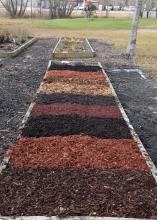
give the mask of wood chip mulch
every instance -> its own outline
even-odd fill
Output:
[[[71,136],[64,136],[66,137],[59,136],[39,138],[20,138],[15,145],[12,146],[11,162],[15,167],[22,168],[56,167],[68,167],[89,168],[116,169],[120,168],[127,169],[135,169],[149,171],[148,167],[134,140],[128,139],[100,139],[95,137],[76,135]]]
[[[55,104],[40,105],[38,104],[34,105],[34,106],[31,113],[32,116],[49,115],[71,115],[90,116],[108,118],[122,118],[122,115],[118,107],[114,106],[108,106],[90,105],[83,105],[67,103],[57,103]]]
[[[37,216],[41,215],[52,216],[91,216],[145,218],[157,218],[157,185],[146,162],[141,153],[137,143],[133,139],[130,130],[117,105],[112,91],[105,77],[103,83],[101,69],[97,66],[58,64],[53,64],[50,66],[48,74],[44,78],[42,88],[35,100],[36,103],[25,126],[22,131],[22,135],[11,148],[10,155],[10,161],[7,167],[0,176],[0,215],[7,216]],[[97,80],[92,76],[98,76]]]
[[[65,168],[60,168],[50,169],[46,168],[36,169],[25,169],[7,168],[0,177],[0,214],[4,216],[31,216],[35,215],[58,216],[104,216],[146,218],[152,218],[157,216],[157,187],[151,174],[136,170],[114,169],[87,169]]]

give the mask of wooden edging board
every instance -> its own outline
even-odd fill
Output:
[[[38,40],[39,39],[35,37],[31,39],[19,47],[15,50],[10,52],[4,52],[0,51],[0,58],[5,58],[14,57],[20,54],[22,51],[30,46]]]

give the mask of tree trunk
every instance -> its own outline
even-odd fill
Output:
[[[136,8],[133,18],[132,24],[132,28],[131,33],[130,40],[127,51],[127,55],[132,56],[136,55],[135,54],[136,47],[137,35],[138,28],[139,22],[139,17],[142,4],[142,0],[136,0]]]

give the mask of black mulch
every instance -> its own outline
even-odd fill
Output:
[[[102,138],[114,138],[118,139],[125,138],[131,138],[131,135],[128,127],[124,119],[102,118],[93,117],[87,116],[83,117],[77,115],[67,116],[69,115],[55,116],[48,116],[44,115],[46,116],[30,117],[30,118],[26,124],[25,127],[22,132],[22,135],[26,137],[47,137],[55,135],[66,135],[83,134],[97,137]]]
[[[54,64],[52,61],[52,64],[49,69],[50,70],[68,70],[77,71],[82,72],[80,71],[85,72],[97,72],[101,71],[100,67],[98,66],[94,66],[88,65],[84,66],[86,65],[80,65],[72,64],[74,65],[62,64],[58,64],[54,62]]]
[[[116,105],[115,99],[114,97],[106,96],[95,96],[85,95],[87,96],[74,94],[66,93],[55,93],[48,95],[42,94],[38,94],[37,98],[36,98],[35,102],[39,104],[46,104],[61,103],[65,103],[67,102],[73,104],[90,105],[99,105],[103,106]]]
[[[8,147],[9,144],[14,142],[16,138],[19,133],[18,129],[25,114],[36,93],[36,91],[40,84],[45,73],[48,63],[49,58],[50,60],[51,54],[51,49],[55,46],[57,39],[53,39],[49,40],[40,40],[34,44],[22,53],[16,58],[7,60],[1,68],[0,66],[0,163],[4,153]]]
[[[13,215],[11,216],[24,215],[28,215],[32,216],[41,215],[75,216],[73,215],[82,216],[106,216],[148,218],[157,216],[157,187],[151,175],[147,173],[139,171],[123,170],[97,170],[68,168],[52,169],[53,170],[47,168],[36,170],[23,170],[7,168],[0,177],[0,214],[4,216]]]

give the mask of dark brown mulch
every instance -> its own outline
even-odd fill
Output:
[[[38,94],[37,98],[36,98],[35,102],[39,104],[45,104],[62,103],[69,103],[73,104],[88,105],[96,105],[105,106],[116,105],[115,98],[110,96],[95,96],[85,95],[87,96],[77,94],[65,93],[54,93],[49,95],[43,94]]]
[[[65,103],[54,103],[56,104],[38,105],[39,104],[34,105],[34,106],[31,113],[32,116],[49,115],[74,115],[87,116],[91,116],[105,118],[122,118],[122,115],[118,107],[116,106],[108,106],[90,105],[84,105]]]
[[[88,136],[75,135],[71,136],[64,136],[66,137],[58,136],[38,138],[21,138],[12,146],[11,159],[11,164],[17,168],[36,168],[45,167],[49,168],[60,167],[96,168],[107,169],[134,169],[141,170],[149,172],[149,169],[138,147],[136,142],[132,139],[101,139]]]
[[[4,216],[13,215],[25,215],[41,215],[54,216],[52,215],[65,216],[73,215],[82,216],[108,216],[125,217],[150,218],[157,215],[157,187],[152,176],[146,172],[125,170],[98,170],[66,168],[59,169],[50,169],[26,170],[7,168],[0,177],[0,214]]]
[[[129,129],[124,119],[102,118],[84,116],[86,117],[83,117],[75,115],[71,116],[64,115],[62,116],[45,116],[31,117],[28,121],[25,127],[22,132],[22,135],[26,137],[47,137],[55,135],[62,135],[60,136],[68,135],[83,134],[97,137],[102,138],[114,138],[118,139],[125,138],[131,138],[130,130]]]

